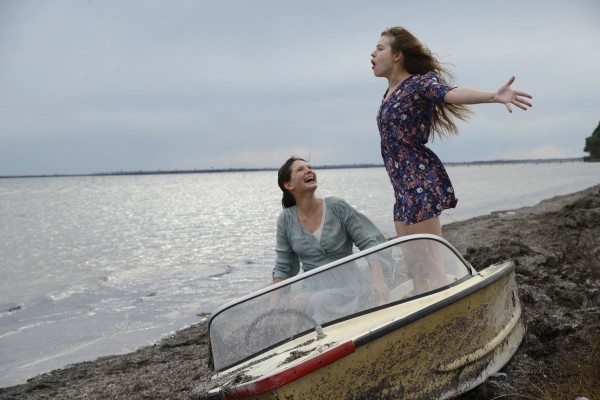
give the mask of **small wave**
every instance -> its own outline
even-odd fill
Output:
[[[0,334],[0,339],[1,339],[15,335],[31,329],[36,329],[44,325],[50,325],[55,323],[57,321],[38,321],[40,322],[31,323],[27,325],[21,326],[16,329],[11,330],[7,332]]]
[[[66,284],[61,287],[53,288],[54,290],[48,293],[45,297],[53,303],[65,300],[70,298],[75,295],[81,295],[93,293],[97,293],[99,289],[103,287],[102,280],[92,280],[89,282],[79,282],[72,284]]]
[[[95,338],[84,343],[74,346],[62,351],[40,358],[28,363],[17,367],[17,369],[25,369],[35,365],[44,363],[54,359],[68,355],[74,353],[80,352],[81,350],[91,346],[105,339],[106,338],[101,337]]]
[[[213,279],[217,279],[232,272],[233,271],[233,267],[230,265],[226,265],[219,268],[222,268],[222,271],[209,275],[209,278]]]
[[[68,298],[72,296],[76,291],[71,285],[67,286],[62,290],[55,291],[47,294],[47,298],[53,302],[55,302],[63,300]]]

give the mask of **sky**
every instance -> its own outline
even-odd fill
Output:
[[[315,165],[382,163],[375,117],[388,80],[373,76],[369,57],[385,27],[404,26],[427,45],[455,75],[454,84],[495,91],[515,74],[514,88],[532,94],[534,107],[526,112],[516,109],[510,115],[501,104],[474,105],[471,119],[458,123],[460,135],[432,141],[431,146],[443,162],[582,157],[585,140],[600,123],[600,4],[597,0],[551,1],[484,1],[231,0],[0,0],[0,176],[101,173],[106,172],[238,168],[278,168],[291,154],[307,158]]]

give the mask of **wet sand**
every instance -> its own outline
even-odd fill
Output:
[[[524,341],[515,355],[502,371],[506,378],[490,379],[472,391],[461,396],[459,400],[512,399],[574,399],[585,396],[588,400],[600,399],[600,277],[600,184],[583,191],[546,200],[533,207],[495,213],[444,226],[444,235],[477,270],[503,260],[512,259],[516,265],[517,277],[527,331]],[[128,354],[104,357],[91,362],[80,363],[34,377],[24,384],[0,389],[0,399],[188,399],[202,386],[206,387],[212,372],[208,367],[208,341],[205,322],[180,331],[156,344]]]

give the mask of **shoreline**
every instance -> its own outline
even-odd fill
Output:
[[[461,400],[503,398],[537,398],[542,399],[586,397],[591,400],[600,392],[600,383],[596,382],[600,371],[600,184],[585,190],[544,200],[534,206],[498,212],[444,225],[444,236],[478,270],[504,259],[514,259],[517,269],[517,281],[523,304],[527,334],[517,353],[502,370],[509,378],[503,381],[489,380],[460,398]],[[132,353],[102,357],[93,361],[78,363],[33,377],[23,384],[0,388],[0,399],[85,398],[97,399],[116,398],[141,399],[188,399],[203,385],[208,385],[212,373],[207,366],[208,352],[207,323],[202,322],[181,330],[151,346],[143,347]]]

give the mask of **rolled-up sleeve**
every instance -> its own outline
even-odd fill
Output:
[[[287,221],[285,211],[278,217],[277,224],[276,245],[275,249],[276,253],[276,259],[272,274],[273,279],[278,278],[286,279],[298,274],[300,267],[299,261],[297,256],[293,250],[288,238],[287,233],[288,232]]]

